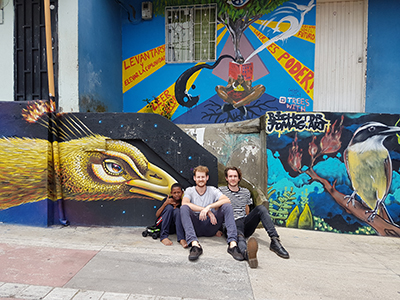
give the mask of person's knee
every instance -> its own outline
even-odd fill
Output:
[[[181,216],[184,215],[189,215],[190,213],[190,207],[187,205],[182,205],[180,208],[180,212]]]
[[[180,215],[180,208],[175,208],[173,211],[173,213],[175,217],[179,217]]]
[[[174,210],[172,205],[168,204],[166,207],[165,205],[164,212],[168,212],[169,213],[173,211]]]
[[[232,211],[233,213],[233,209],[231,204],[230,203],[226,203],[224,204],[220,207],[221,209],[221,211],[226,212],[230,212]]]
[[[269,214],[268,210],[267,209],[264,205],[259,205],[254,208],[261,214]]]

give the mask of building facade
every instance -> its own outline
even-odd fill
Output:
[[[394,15],[399,5],[396,1],[260,1],[215,1],[200,5],[195,1],[165,1],[95,0],[51,0],[53,60],[56,93],[55,103],[22,101],[48,98],[44,42],[43,7],[40,0],[10,1],[1,2],[0,37],[2,41],[0,61],[0,89],[3,155],[1,165],[0,221],[41,225],[69,222],[79,225],[143,225],[150,220],[167,188],[174,181],[192,184],[192,168],[198,164],[210,164],[213,174],[212,185],[223,184],[225,178],[216,172],[229,165],[240,166],[258,204],[268,205],[278,225],[327,231],[390,235],[398,235],[400,204],[396,201],[399,188],[397,132],[400,88],[396,80],[398,76],[396,25],[400,22]],[[365,142],[387,158],[370,178],[379,178],[379,199],[366,199],[366,190],[355,202],[363,204],[352,211],[343,200],[358,188],[355,164],[362,158],[353,153],[353,163],[348,164],[347,155],[355,141]],[[159,191],[154,186],[145,191],[135,186],[136,176],[150,186],[153,180],[168,178]],[[145,156],[139,160],[138,166],[149,163],[149,170],[162,169],[162,175],[135,167],[129,153],[136,153],[137,149]],[[39,195],[30,194],[31,181],[18,181],[39,170],[36,178],[31,178],[38,187]],[[371,144],[354,137],[363,129],[370,129]],[[87,184],[72,180],[83,173]],[[116,192],[113,188],[120,189],[122,199],[111,199]],[[381,202],[386,205],[387,215],[381,215]],[[365,163],[374,159],[374,155],[363,158]],[[32,164],[26,163],[25,157],[32,159]],[[359,212],[369,209],[369,216]],[[374,218],[381,220],[377,228]]]

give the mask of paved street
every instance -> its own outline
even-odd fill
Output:
[[[264,229],[257,229],[254,235],[259,242],[259,268],[250,270],[248,263],[235,261],[226,251],[227,246],[223,237],[200,238],[204,253],[196,263],[188,261],[188,250],[183,248],[175,241],[176,235],[171,236],[175,243],[171,246],[166,246],[150,237],[142,237],[143,228],[133,227],[55,227],[43,228],[0,224],[0,299],[43,299],[47,300],[94,299],[110,300],[117,299],[164,299],[168,300],[189,299],[360,299],[400,299],[400,239],[375,236],[362,236],[319,232],[285,228],[278,228],[282,242],[292,257],[288,260],[282,259],[269,250],[269,239]]]

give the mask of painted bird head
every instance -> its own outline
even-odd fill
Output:
[[[377,148],[383,146],[383,141],[388,137],[395,134],[400,133],[400,127],[386,125],[379,122],[367,122],[358,128],[355,132],[348,146],[353,146],[357,144],[361,147],[369,149]]]
[[[155,165],[149,162],[143,153],[137,148],[130,144],[120,140],[113,140],[103,136],[94,134],[89,136],[64,142],[59,143],[59,151],[61,182],[63,189],[65,199],[71,199],[83,201],[104,200],[117,200],[133,198],[144,198],[162,200],[169,194],[171,185],[176,182],[168,173]]]
[[[135,198],[163,200],[169,193],[172,184],[176,182],[168,173],[150,162],[138,148],[124,141],[111,139],[105,136],[95,134],[81,121],[75,115],[67,115],[56,122],[53,118],[41,118],[46,113],[54,113],[54,106],[45,101],[36,101],[27,106],[22,112],[24,119],[29,123],[36,123],[50,129],[53,135],[59,138],[60,142],[36,138],[0,137],[0,210],[27,203],[36,202],[46,199],[56,200],[60,198],[81,201],[112,200],[123,200]]]

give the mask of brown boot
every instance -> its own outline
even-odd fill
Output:
[[[257,240],[253,237],[250,237],[247,242],[247,255],[248,261],[250,268],[257,268],[258,266],[257,252],[258,250],[258,244]]]

